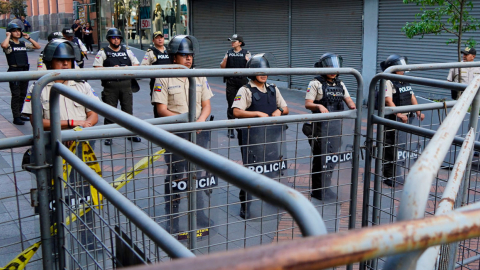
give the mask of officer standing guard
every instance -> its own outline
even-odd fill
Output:
[[[98,121],[98,115],[93,111],[60,94],[59,100],[61,129],[72,129],[76,127],[93,127]],[[79,53],[75,51],[76,44],[63,39],[54,39],[45,46],[43,63],[48,70],[67,69],[72,69],[75,64],[75,59],[79,60]],[[43,110],[43,125],[45,130],[51,130],[49,99],[52,86],[56,83],[61,83],[87,96],[92,99],[99,100],[97,95],[90,85],[86,81],[63,80],[57,80],[47,84],[41,93],[40,100]],[[93,212],[91,211],[78,218],[82,220],[79,226],[80,235],[79,240],[82,245],[86,246],[88,250],[92,250],[96,247],[94,235],[86,226],[92,227],[93,219]],[[78,194],[83,198],[88,198],[99,197],[91,193],[91,186],[85,181],[81,181],[72,176],[76,174],[71,171],[69,179],[70,183]],[[34,85],[32,84],[29,89],[25,100],[25,104],[22,113],[28,115],[32,115],[31,99]],[[83,159],[83,141],[77,147],[76,153],[79,158]],[[47,159],[53,158],[47,152]],[[90,201],[90,205],[95,204]],[[68,145],[70,142],[64,143]]]
[[[109,46],[100,49],[93,64],[94,68],[105,67],[138,66],[139,62],[129,48],[121,45],[123,38],[121,31],[115,28],[111,28],[107,31],[106,38],[109,42]],[[133,90],[138,91],[138,88],[132,90],[132,86],[135,87],[132,83],[136,83],[136,80],[126,79],[128,80],[115,79],[117,80],[102,80],[102,85],[104,89],[102,93],[102,101],[111,106],[116,107],[119,101],[122,111],[133,115]],[[134,142],[139,142],[142,140],[138,137],[128,137]],[[114,122],[106,118],[105,117],[104,124],[106,125]],[[106,139],[104,142],[105,145],[111,145],[111,139]]]
[[[43,61],[44,53],[44,51],[42,51],[39,56],[39,57],[37,61],[37,70],[47,70],[47,69]],[[49,42],[55,39],[64,39],[62,32],[53,32],[49,34],[47,38],[48,42]],[[75,46],[75,52],[77,56],[78,59],[81,59],[81,52],[79,51],[78,46]],[[79,69],[80,67],[78,66],[76,60],[75,62],[75,69]]]
[[[267,83],[268,76],[265,75],[261,76],[253,76],[249,77],[250,81],[239,89],[232,104],[233,114],[235,118],[272,117],[286,115],[289,113],[288,107],[279,90],[275,85]],[[277,162],[282,158],[279,149],[270,149],[270,147],[277,148],[278,144],[265,144],[278,141],[283,131],[283,126],[278,125],[267,128],[262,127],[258,128],[243,129],[238,134],[239,145],[243,145],[242,150],[242,161],[245,166],[254,163],[266,164],[266,162]],[[246,68],[270,68],[270,64],[264,53],[254,55],[246,64]],[[239,197],[241,202],[240,217],[244,219],[250,217],[250,207],[245,201],[251,201],[251,195],[247,194],[244,190],[240,190]],[[278,170],[272,173],[278,174]]]
[[[170,61],[169,55],[164,45],[164,36],[162,31],[157,31],[153,33],[153,45],[147,51],[140,65],[166,65],[171,64],[171,59]],[[150,83],[150,95],[152,98],[153,91],[153,87],[155,82],[155,78],[151,78]],[[158,116],[155,106],[153,109],[154,117],[156,118],[160,116]]]
[[[480,67],[471,67],[469,68],[465,67],[459,68],[454,68],[450,69],[448,75],[447,80],[451,82],[459,82],[459,71],[461,68],[461,78],[460,83],[470,84],[470,83],[476,76],[480,75]],[[476,50],[473,48],[467,47],[461,51],[461,53],[463,58],[463,62],[473,62],[476,56]],[[457,91],[451,90],[452,99],[457,100],[459,99],[463,91]]]
[[[227,39],[231,42],[232,49],[228,50],[219,66],[222,68],[246,68],[246,63],[251,57],[250,52],[242,48],[245,44],[242,37],[236,34],[235,34],[230,38]],[[225,77],[223,82],[226,82],[226,97],[228,105],[227,110],[227,119],[234,119],[232,105],[234,101],[235,96],[240,88],[248,83],[248,79],[245,77]],[[231,139],[235,137],[233,129],[228,129],[228,135]]]
[[[405,158],[401,158],[397,155],[399,152],[414,151],[408,149],[412,143],[407,146],[407,135],[405,132],[401,132],[394,130],[387,130],[385,137],[385,145],[383,171],[383,175],[386,179],[383,181],[386,185],[394,187],[397,184],[403,184],[404,180],[401,174],[401,167],[405,167]],[[385,84],[386,88],[385,99],[385,106],[393,107],[413,105],[419,104],[414,94],[412,86],[407,82],[387,80]],[[391,66],[400,65],[407,65],[407,58],[396,54],[389,56],[386,60],[380,63],[382,70],[384,70]],[[410,113],[400,113],[388,115],[386,118],[392,120],[396,120],[403,123],[412,123],[415,114],[408,112]],[[419,111],[416,111],[416,115],[421,122],[425,118],[424,114]],[[396,74],[400,75],[404,75],[405,71],[397,71]]]
[[[342,120],[333,120],[314,123],[312,132],[312,136],[317,139],[311,141],[313,154],[312,169],[312,191],[311,196],[320,200],[336,199],[336,194],[329,188],[331,185],[331,180],[336,163],[330,162],[326,162],[326,155],[338,152],[341,146],[341,142]],[[310,110],[314,113],[324,113],[344,111],[344,102],[349,109],[356,109],[355,104],[351,98],[343,82],[339,80],[337,74],[329,74],[316,77],[308,84],[305,100],[305,108]],[[325,53],[314,66],[320,68],[341,68],[343,60],[341,56],[331,53]]]
[[[6,29],[6,39],[0,44],[6,56],[8,65],[9,65],[8,72],[28,71],[29,67],[27,49],[40,49],[40,45],[27,34],[22,32],[23,28],[15,23],[9,23]],[[24,121],[28,121],[29,119],[21,116],[21,113],[28,86],[28,81],[14,81],[9,83],[12,97],[11,98],[11,107],[13,119],[13,123],[17,125],[24,125]],[[21,36],[28,40],[32,44],[26,44],[24,41],[20,41]]]
[[[81,40],[77,37],[76,37],[74,32],[71,28],[65,27],[62,31],[62,33],[65,39],[72,42],[77,45],[81,53],[81,59],[76,64],[81,68],[85,67],[84,66],[84,58],[87,58],[88,60],[87,53],[87,49]]]
[[[171,116],[188,112],[189,90],[189,82],[187,77],[181,78],[156,78],[153,90],[152,101],[159,117]],[[179,191],[174,189],[174,185],[183,179],[189,179],[185,176],[188,169],[187,162],[181,157],[177,155],[165,154],[165,162],[167,165],[167,176],[165,180],[165,199],[166,203],[165,208],[166,215],[174,214],[171,218],[174,224],[171,227],[171,222],[167,222],[167,231],[172,230],[171,233],[179,231],[179,217],[175,214],[178,213],[180,201]],[[183,65],[188,68],[192,68],[195,54],[198,50],[198,43],[195,37],[186,35],[178,35],[171,40],[168,47],[168,51],[173,64]],[[211,111],[211,107],[210,100],[213,94],[205,77],[195,77],[196,85],[196,122],[205,122]],[[208,219],[203,211],[197,211],[197,225],[201,227],[206,227],[214,223]],[[204,131],[197,134],[197,144],[203,147],[207,147],[209,143],[209,132]],[[204,209],[202,192],[197,192],[197,209]],[[183,138],[188,139],[188,133],[176,134]],[[197,175],[197,179],[200,179],[199,172]],[[174,195],[168,195],[174,193]]]

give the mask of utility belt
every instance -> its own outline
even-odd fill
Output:
[[[122,85],[131,84],[131,79],[114,79],[110,80],[102,80],[102,85],[103,87],[115,85]]]
[[[234,77],[224,77],[224,82],[231,83],[239,83],[246,84],[244,83],[248,82],[247,77],[243,76],[240,77],[236,76]]]
[[[8,71],[8,72],[15,71],[28,71],[30,65],[23,66],[11,65],[10,64]]]

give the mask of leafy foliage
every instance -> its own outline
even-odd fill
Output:
[[[21,17],[19,16],[27,16],[25,10],[28,6],[25,4],[24,4],[23,0],[10,0],[11,12],[13,14],[19,18]]]
[[[404,4],[414,3],[418,6],[420,6],[421,13],[416,14],[416,18],[420,21],[412,22],[407,22],[405,26],[401,29],[405,33],[407,37],[412,38],[418,35],[421,39],[426,35],[431,34],[438,35],[443,33],[447,33],[453,35],[453,38],[447,39],[446,44],[457,44],[459,61],[460,61],[460,49],[462,43],[469,47],[475,47],[476,42],[472,37],[464,41],[462,39],[463,33],[474,31],[480,28],[480,22],[468,13],[473,9],[473,3],[469,0],[403,0]]]
[[[6,14],[10,12],[11,8],[11,7],[10,3],[6,1],[2,1],[0,0],[0,15],[2,14]]]

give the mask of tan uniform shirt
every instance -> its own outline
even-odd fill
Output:
[[[461,68],[461,83],[464,83],[469,84],[474,78],[476,76],[480,75],[480,67],[472,67],[470,68]],[[446,80],[453,82],[458,82],[458,72],[459,72],[458,68],[451,68],[448,75]],[[460,97],[463,92],[464,91],[459,91],[457,96],[457,100]]]
[[[157,57],[152,49],[148,49],[140,65],[144,66],[145,65],[153,65],[151,64],[157,61]],[[165,49],[162,51],[160,50],[162,53],[166,51]]]
[[[232,108],[238,108],[242,110],[246,110],[251,106],[252,100],[252,92],[246,87],[244,86],[239,89],[232,105]],[[277,108],[282,108],[287,107],[287,103],[286,102],[283,98],[278,88],[275,85],[276,93],[276,100]],[[251,80],[249,83],[251,87],[253,87],[257,88],[260,92],[264,93],[268,92],[266,87],[260,88],[258,88]],[[266,83],[268,88],[269,84],[267,84]]]
[[[322,83],[316,79],[313,79],[309,84],[307,88],[307,91],[305,99],[310,100],[320,100],[323,98],[323,94]],[[349,93],[346,87],[342,81],[341,83],[340,83],[344,90],[344,99],[350,97]],[[333,86],[337,85],[334,82]]]
[[[60,120],[87,120],[87,113],[91,111],[91,110],[78,103],[71,100],[61,95],[60,98]],[[99,100],[98,96],[88,83],[84,82],[78,82],[72,80],[68,81],[68,86],[92,98]],[[42,91],[40,99],[42,104],[43,110],[43,119],[50,119],[50,110],[49,99],[51,88],[55,82],[49,82],[46,86]],[[31,101],[34,84],[32,84],[28,89],[23,108],[22,113],[25,114],[32,114],[32,110]]]
[[[97,54],[94,61],[93,66],[95,67],[100,66],[98,67],[103,67],[103,63],[107,58],[105,51],[104,51],[102,47]],[[131,50],[127,48],[127,54],[130,60],[131,60],[132,66],[134,65],[138,65],[139,63],[139,62]]]
[[[180,114],[188,112],[188,103],[189,83],[188,78],[157,78],[154,85],[151,103],[154,105],[158,103],[167,105],[167,109],[173,112]],[[200,116],[202,108],[202,102],[210,99],[213,95],[213,94],[205,77],[196,77],[196,119]]]
[[[32,43],[26,42],[25,43],[26,49],[35,49],[34,45]],[[5,54],[9,54],[13,51],[10,45],[10,43],[9,44],[9,46],[5,49],[3,49],[3,50]],[[17,43],[15,44],[19,44],[19,42],[15,42],[12,40],[14,39],[10,39],[9,42],[12,42]]]

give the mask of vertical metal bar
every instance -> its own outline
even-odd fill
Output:
[[[349,210],[350,214],[349,223],[349,229],[355,229],[356,225],[357,198],[358,182],[358,177],[360,161],[360,146],[362,118],[363,92],[363,80],[358,78],[357,79],[357,86],[356,107],[357,113],[355,121],[354,135],[353,148],[353,154],[351,177],[350,201],[350,206]],[[347,270],[353,270],[353,265],[349,264],[351,265],[347,265]]]
[[[57,232],[56,237],[58,257],[58,263],[59,269],[65,269],[65,255],[64,251],[65,237],[63,227],[61,224],[64,219],[64,212],[62,200],[63,200],[63,184],[61,180],[63,177],[63,160],[58,151],[57,141],[61,143],[61,139],[60,106],[59,108],[60,95],[55,91],[50,91],[50,120],[51,134],[50,132],[52,154],[53,172],[55,195],[55,211],[56,224],[55,228]]]
[[[381,197],[380,193],[381,185],[381,174],[383,155],[383,148],[384,126],[377,123],[377,134],[376,151],[375,170],[374,191],[373,206],[372,223],[376,225],[380,225],[380,217],[379,219],[380,211],[379,212]],[[385,99],[385,91],[381,90],[385,88],[385,81],[383,78],[380,82],[380,90],[378,96],[378,116],[382,118],[384,117]]]
[[[38,80],[34,87],[32,95],[32,113],[33,121],[32,121],[34,140],[34,150],[35,166],[40,166],[40,168],[36,169],[37,186],[38,192],[40,229],[42,245],[43,263],[43,269],[48,270],[53,269],[53,247],[51,238],[50,227],[51,224],[49,214],[49,188],[47,176],[47,171],[50,169],[46,167],[45,138],[43,123],[43,108],[40,100],[41,92],[43,89],[43,84]]]
[[[197,246],[196,229],[196,223],[197,217],[196,208],[197,204],[196,183],[196,165],[192,162],[188,162],[189,178],[189,189],[188,198],[189,208],[188,206],[189,213],[188,217],[189,223],[189,247],[194,253]],[[189,122],[196,122],[196,78],[192,77],[188,77],[189,87],[189,110],[188,114],[189,118]],[[196,132],[195,130],[190,133],[190,141],[194,144],[196,144]]]

